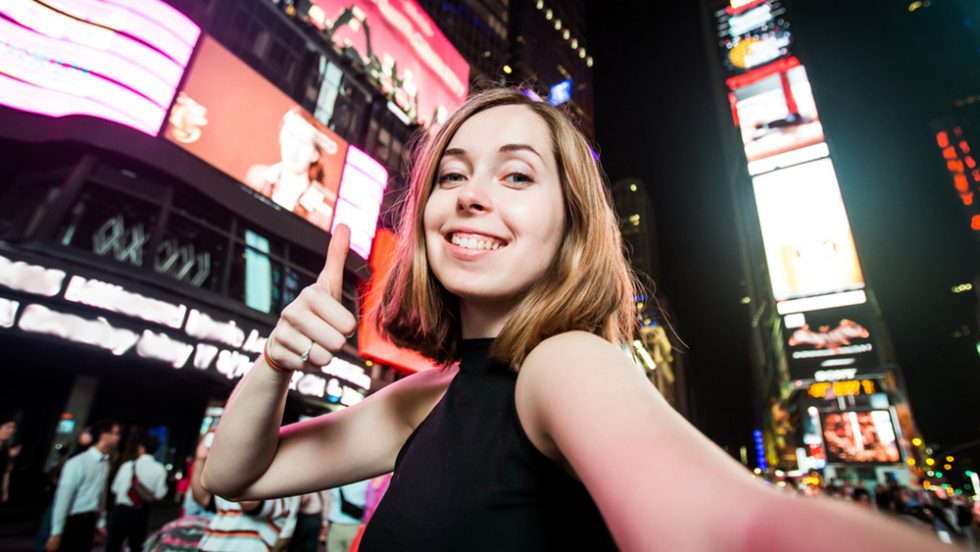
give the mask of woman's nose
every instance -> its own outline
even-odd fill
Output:
[[[486,185],[482,179],[476,178],[472,178],[460,187],[457,197],[457,203],[459,211],[466,211],[481,212],[490,210],[492,203],[489,192]]]

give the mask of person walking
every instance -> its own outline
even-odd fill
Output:
[[[295,529],[300,496],[259,501],[232,502],[216,496],[217,514],[213,517],[205,534],[199,545],[199,550],[205,552],[256,552],[281,551],[286,549]]]
[[[330,524],[327,539],[327,552],[348,552],[358,532],[360,526],[364,518],[366,502],[366,493],[369,480],[365,480],[335,488],[330,490],[331,502],[328,518]]]
[[[0,415],[0,503],[6,503],[9,499],[10,478],[14,465],[14,461],[21,451],[21,445],[11,445],[13,438],[16,433],[17,425],[15,420],[12,416],[6,415]]]
[[[112,488],[116,503],[109,520],[106,552],[118,552],[122,550],[123,541],[128,541],[130,551],[141,551],[147,535],[150,511],[152,503],[161,500],[167,493],[167,470],[153,457],[159,446],[158,437],[146,435],[141,438],[137,448],[137,457],[122,464],[113,481]]]
[[[91,431],[94,444],[83,453],[68,460],[65,464],[59,479],[52,516],[52,529],[45,548],[48,552],[62,552],[91,551],[97,531],[104,534],[107,484],[109,475],[109,455],[118,445],[121,434],[120,424],[103,420],[93,425]]]

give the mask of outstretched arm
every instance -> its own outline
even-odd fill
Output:
[[[623,352],[595,335],[572,331],[549,339],[533,350],[521,370],[517,388],[517,406],[523,427],[540,451],[571,470],[583,482],[600,509],[618,545],[625,550],[747,551],[770,550],[862,550],[915,551],[940,550],[939,542],[876,514],[826,500],[788,496],[763,485],[674,411]],[[800,527],[807,527],[806,536],[800,533]]]

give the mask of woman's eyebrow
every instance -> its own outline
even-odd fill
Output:
[[[506,144],[498,148],[500,152],[527,151],[533,153],[541,159],[542,163],[544,160],[540,153],[537,152],[532,146],[525,144]]]

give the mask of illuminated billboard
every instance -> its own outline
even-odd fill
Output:
[[[884,410],[858,412],[853,411],[825,413],[822,420],[824,442],[828,461],[834,463],[898,463],[900,459],[896,436],[889,412]]]
[[[740,7],[727,6],[715,13],[720,50],[724,67],[729,74],[738,74],[781,58],[788,54],[792,39],[788,23],[784,17],[786,10],[780,0],[765,0],[746,3]]]
[[[56,4],[27,0],[6,0],[0,4],[0,104],[20,110],[55,117],[82,115],[108,120],[155,136],[159,130],[200,32],[199,28],[184,15],[160,0],[146,0],[138,2],[94,2],[90,0],[59,0]]]
[[[370,257],[382,201],[387,184],[388,173],[384,166],[356,147],[349,146],[339,193],[339,198],[331,232],[339,224],[346,224],[351,230],[350,248],[365,261]]]
[[[281,206],[325,230],[330,228],[347,151],[347,143],[317,121],[288,97],[209,36],[205,36],[168,119],[164,134],[166,138],[237,179]]]
[[[753,185],[773,294],[776,301],[857,289],[864,287],[864,280],[833,165],[829,157],[753,177]]]
[[[877,369],[879,363],[872,321],[874,317],[868,304],[789,314],[783,317],[784,340],[791,378],[802,380],[814,379],[828,381],[835,378],[827,377],[843,370],[854,370],[852,377]]]
[[[469,65],[415,0],[313,0],[307,15],[311,22],[324,31],[339,48],[349,47],[357,53],[371,75],[379,81],[383,90],[409,118],[425,126],[440,122],[467,98],[469,79]]]
[[[416,352],[400,348],[386,340],[382,339],[368,313],[382,300],[382,284],[384,277],[390,270],[398,244],[398,237],[386,229],[379,229],[370,260],[372,275],[362,296],[361,315],[359,319],[358,339],[359,355],[363,358],[393,366],[402,371],[411,373],[436,367],[434,363]]]
[[[795,65],[766,76],[734,90],[735,106],[750,174],[756,174],[825,156],[829,153],[824,140],[823,128],[818,116],[809,81],[803,65]]]

